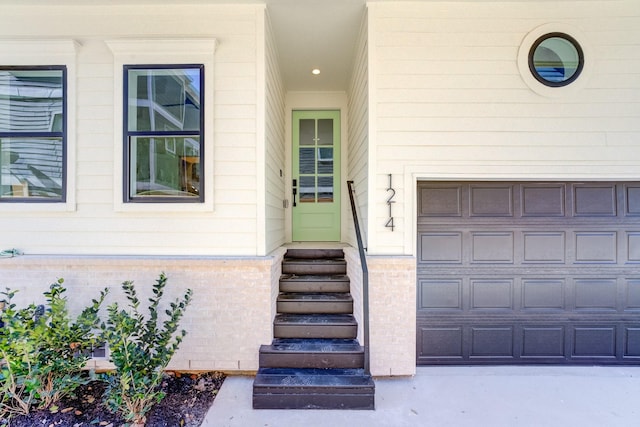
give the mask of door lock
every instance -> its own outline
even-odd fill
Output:
[[[297,187],[297,181],[298,180],[294,179],[292,181],[292,187],[293,201],[292,206],[295,207],[296,207],[296,203]]]

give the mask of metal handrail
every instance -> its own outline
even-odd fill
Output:
[[[353,218],[362,270],[363,314],[363,330],[364,360],[364,368],[366,374],[370,374],[370,362],[369,339],[369,300],[368,277],[368,270],[363,242],[356,210],[353,185],[355,181],[349,180],[347,182]]]

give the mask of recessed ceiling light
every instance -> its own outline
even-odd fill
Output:
[[[312,74],[317,75],[321,74],[320,73],[320,69],[316,68],[312,70]]]

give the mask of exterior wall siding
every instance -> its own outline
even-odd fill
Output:
[[[640,12],[635,1],[568,2],[527,2],[373,3],[369,5],[369,23],[371,60],[370,79],[375,126],[374,145],[374,194],[370,194],[370,227],[374,235],[371,254],[415,254],[415,184],[417,179],[521,179],[526,180],[601,179],[637,179],[640,159],[636,145],[640,135],[640,48]],[[518,58],[523,40],[534,30],[550,23],[576,37],[585,51],[585,70],[574,86],[553,95],[535,92],[526,83],[528,70],[519,69]],[[387,174],[393,174],[397,202],[393,206],[396,228],[394,232],[383,227],[389,214],[386,202]]]
[[[266,40],[267,44],[266,53],[266,121],[265,125],[266,131],[266,207],[266,253],[274,250],[285,242],[285,229],[283,199],[285,199],[285,181],[284,177],[285,165],[285,93],[278,61],[278,52],[274,41],[273,30],[267,18],[266,33]]]
[[[262,57],[257,57],[257,44],[265,35],[258,33],[264,13],[264,5],[194,5],[187,7],[165,4],[161,7],[139,6],[5,6],[0,17],[0,42],[12,39],[40,40],[45,39],[70,39],[78,41],[76,90],[67,94],[69,99],[77,108],[77,114],[68,117],[76,126],[76,160],[75,185],[68,189],[75,197],[75,207],[69,212],[58,212],[53,215],[42,204],[0,204],[0,218],[3,224],[2,247],[15,247],[29,254],[172,255],[264,255],[264,222],[258,223],[258,184],[265,179],[257,176],[257,151],[258,131],[265,118],[257,116],[258,82],[257,69]],[[207,211],[185,208],[177,212],[175,206],[157,205],[157,209],[144,212],[118,212],[114,207],[114,200],[123,190],[114,186],[115,169],[123,159],[115,154],[122,145],[122,134],[114,129],[114,100],[122,97],[114,91],[114,58],[105,41],[122,38],[182,38],[188,30],[189,37],[216,38],[214,81],[206,81],[204,85],[214,85],[214,103],[205,106],[205,128],[213,128],[213,139],[205,156],[213,156],[213,173],[205,177],[205,185],[213,187],[213,208]],[[175,22],[189,22],[189,30]],[[270,166],[282,160],[270,160]]]
[[[368,92],[369,88],[368,79],[368,66],[367,20],[364,16],[354,54],[354,65],[348,92],[348,120],[349,134],[347,167],[348,171],[348,179],[354,181],[355,198],[357,205],[360,224],[365,242],[367,230],[365,225],[368,219],[368,167],[369,163],[368,154],[368,133],[369,125]],[[352,218],[348,224],[348,240],[353,246],[357,247]]]

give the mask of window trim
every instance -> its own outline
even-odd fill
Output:
[[[205,122],[205,64],[124,64],[123,69],[123,113],[122,117],[123,125],[123,198],[123,203],[204,203],[206,181],[204,160],[206,155]],[[200,76],[200,98],[201,104],[200,113],[200,127],[198,132],[192,131],[132,131],[128,130],[129,96],[129,80],[128,71],[133,70],[144,70],[146,69],[162,70],[179,69],[198,69]],[[199,167],[201,172],[200,181],[200,191],[198,197],[189,198],[185,197],[139,197],[131,196],[131,178],[130,174],[131,166],[130,149],[131,143],[129,138],[137,136],[170,136],[193,135],[197,133],[200,139],[199,148],[200,152]]]
[[[151,213],[214,212],[214,186],[212,182],[214,178],[213,134],[214,90],[214,61],[217,42],[216,38],[190,38],[170,39],[156,38],[150,39],[129,38],[105,40],[106,44],[113,54],[114,133],[113,182],[113,207],[116,212]],[[122,97],[123,91],[123,65],[128,64],[204,64],[204,80],[206,84],[204,95],[204,102],[208,107],[205,112],[204,146],[207,154],[203,161],[204,169],[201,173],[208,181],[204,189],[204,203],[124,203],[123,198],[123,159],[122,155],[123,109]]]
[[[20,66],[11,65],[13,66],[0,66],[0,71],[62,71],[62,111],[63,119],[61,132],[49,131],[48,132],[40,131],[13,132],[9,131],[5,132],[0,131],[0,138],[61,138],[62,140],[62,175],[61,194],[60,198],[28,197],[0,197],[0,203],[66,203],[67,193],[67,123],[68,119],[67,108],[67,67],[64,65]],[[51,123],[53,123],[55,113],[51,118]]]

